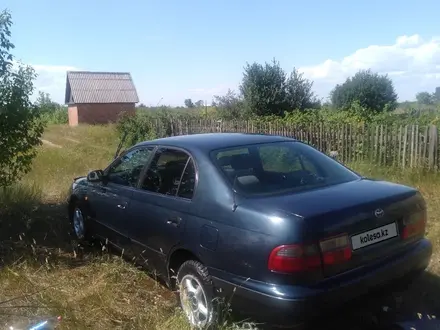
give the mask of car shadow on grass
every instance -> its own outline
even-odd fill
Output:
[[[328,315],[326,315],[305,327],[305,329],[323,329],[334,330],[338,329],[357,330],[377,330],[414,329],[421,330],[440,329],[440,321],[436,321],[437,317],[440,319],[440,277],[427,271],[408,284],[400,284],[396,289],[388,290],[382,288],[376,291],[371,292],[366,295],[361,297]],[[406,328],[396,326],[405,324]]]
[[[120,262],[119,254],[97,242],[90,244],[79,244],[73,238],[68,217],[66,204],[35,204],[32,209],[20,210],[10,208],[6,214],[0,206],[0,265],[2,272],[0,287],[6,287],[0,300],[0,325],[19,320],[34,319],[43,315],[63,315],[63,323],[67,329],[101,329],[101,327],[89,327],[101,322],[90,317],[90,313],[84,309],[96,309],[99,316],[106,316],[117,321],[127,319],[127,323],[136,323],[140,319],[147,319],[151,316],[147,312],[145,317],[134,316],[130,313],[144,303],[162,307],[158,301],[174,297],[174,293],[163,290],[157,290],[156,283],[133,271],[130,261]],[[112,309],[111,295],[118,299],[126,298],[129,290],[134,291],[131,305],[116,311]],[[174,306],[165,304],[160,313],[173,315]],[[84,279],[90,279],[90,285],[81,293],[81,289]],[[141,293],[134,290],[130,280],[139,284]],[[84,297],[90,297],[88,302],[76,304],[76,300]],[[137,300],[146,297],[151,300]],[[76,292],[72,295],[65,292]],[[12,311],[15,305],[20,306]],[[14,315],[7,314],[11,310]],[[98,286],[103,291],[97,291]]]
[[[45,264],[50,263],[56,265],[58,264],[69,267],[74,267],[81,266],[87,263],[89,259],[99,253],[99,249],[95,249],[92,247],[79,246],[72,238],[67,213],[67,206],[62,203],[54,203],[52,204],[38,204],[31,209],[24,210],[16,209],[10,210],[6,213],[0,211],[0,262],[2,266],[10,266],[25,261],[38,264]]]
[[[426,270],[412,281],[396,281],[384,287],[377,288],[349,302],[337,309],[329,311],[317,311],[316,317],[306,323],[286,329],[305,330],[404,330],[440,330],[440,277]],[[232,322],[240,322],[242,318],[237,310],[228,316]],[[274,330],[283,328],[261,325],[256,326],[260,330]],[[405,327],[400,326],[405,323]]]

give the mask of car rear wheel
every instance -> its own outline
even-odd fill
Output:
[[[177,278],[179,291],[179,295],[181,307],[186,315],[191,326],[204,329],[213,327],[217,320],[217,304],[215,300],[214,289],[212,282],[206,267],[198,261],[190,260],[183,263],[178,271]]]

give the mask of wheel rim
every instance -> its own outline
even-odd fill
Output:
[[[77,207],[74,211],[73,218],[73,225],[75,233],[78,239],[80,239],[84,238],[84,218],[82,213],[80,209],[78,208]]]
[[[194,276],[189,274],[184,276],[180,282],[179,286],[180,298],[182,308],[186,315],[191,325],[199,327],[205,327],[210,321],[211,317],[211,313],[209,310],[207,298],[202,285],[198,279]]]

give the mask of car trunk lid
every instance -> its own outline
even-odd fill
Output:
[[[305,242],[316,242],[327,238],[344,234],[348,236],[351,258],[346,262],[334,264],[328,264],[324,262],[323,269],[324,276],[331,276],[358,267],[365,265],[390,255],[405,247],[412,240],[403,240],[401,236],[405,222],[415,217],[422,217],[426,214],[424,201],[415,189],[401,185],[380,181],[364,179],[309,191],[265,198],[261,198],[261,204],[291,213],[303,218],[302,231],[302,237]]]

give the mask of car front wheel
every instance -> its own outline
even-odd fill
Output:
[[[75,203],[72,208],[71,218],[71,222],[73,234],[76,240],[80,242],[84,242],[88,240],[88,230],[86,220],[86,216],[84,212],[82,207],[77,203]]]
[[[183,310],[188,319],[190,324],[194,327],[206,329],[214,326],[217,319],[216,303],[214,293],[214,288],[206,267],[198,261],[190,260],[183,263],[180,268],[177,275],[180,303]]]

